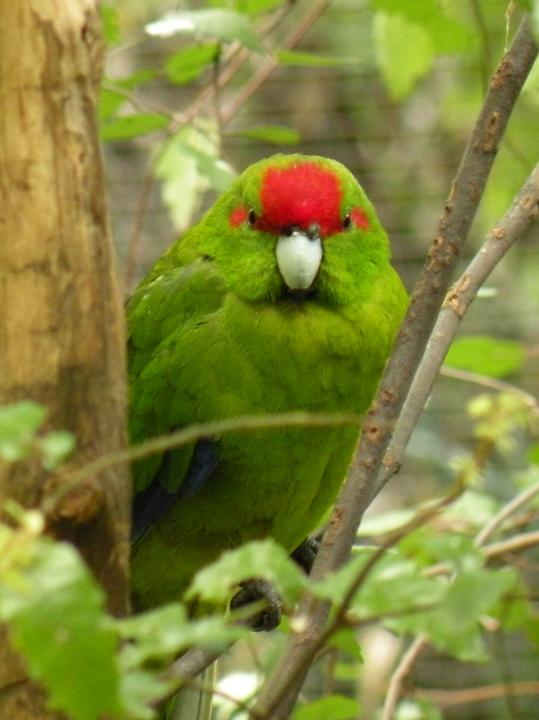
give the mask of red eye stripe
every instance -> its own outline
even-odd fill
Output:
[[[232,227],[238,227],[246,221],[248,217],[248,210],[242,206],[237,206],[231,213],[229,217],[229,222]]]
[[[357,227],[364,230],[368,229],[369,225],[369,221],[367,215],[358,207],[353,208],[350,214],[352,220]]]

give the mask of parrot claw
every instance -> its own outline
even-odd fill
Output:
[[[294,562],[302,568],[308,576],[309,575],[315,560],[320,544],[320,539],[312,537],[307,537],[291,554],[290,556]]]
[[[230,604],[231,610],[235,610],[254,602],[263,601],[267,604],[262,610],[251,616],[247,622],[248,626],[255,632],[268,632],[274,629],[280,624],[282,612],[282,603],[280,597],[271,583],[261,578],[241,582],[241,588],[233,597]]]

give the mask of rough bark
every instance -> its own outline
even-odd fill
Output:
[[[115,276],[105,198],[103,170],[95,111],[103,55],[97,6],[95,0],[0,0],[0,245],[0,404],[30,398],[49,407],[48,427],[73,431],[77,438],[77,450],[70,464],[74,470],[98,455],[121,448],[125,442],[125,393],[123,313]],[[89,483],[66,495],[50,520],[51,533],[74,541],[108,594],[110,610],[119,615],[127,610],[129,486],[126,467],[106,469]],[[0,718],[43,720],[54,716],[44,711],[41,691],[25,679],[20,662],[0,639]],[[0,503],[8,496],[27,506],[38,506],[58,480],[46,474],[38,462],[0,466]]]

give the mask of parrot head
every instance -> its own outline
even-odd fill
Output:
[[[360,300],[359,296],[368,294],[370,285],[386,268],[389,261],[389,247],[386,235],[367,196],[350,172],[338,162],[318,156],[286,155],[280,154],[261,161],[251,166],[241,175],[180,244],[180,260],[191,261],[198,257],[215,263],[230,288],[241,298],[251,301],[308,300],[331,305],[343,305]]]

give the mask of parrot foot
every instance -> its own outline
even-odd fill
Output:
[[[313,537],[307,537],[291,554],[290,556],[294,561],[298,565],[304,570],[307,575],[309,575],[315,560],[320,544],[320,540]]]
[[[246,605],[263,600],[267,604],[264,608],[249,619],[248,625],[254,632],[267,632],[273,630],[280,624],[282,611],[282,603],[280,597],[271,583],[261,578],[248,580],[241,583],[241,589],[235,594],[230,603],[231,610],[236,610]]]

